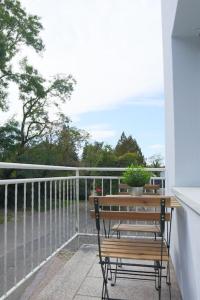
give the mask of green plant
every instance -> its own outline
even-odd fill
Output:
[[[123,182],[127,184],[132,187],[142,187],[147,183],[148,183],[152,174],[144,168],[139,166],[137,167],[133,165],[131,165],[124,171],[123,176]]]

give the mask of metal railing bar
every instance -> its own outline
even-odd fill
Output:
[[[35,178],[19,179],[10,179],[0,180],[0,185],[13,184],[20,183],[18,184],[23,183],[21,184],[25,183],[40,182],[45,182],[46,180],[46,182],[50,181],[48,182],[54,181],[65,180],[66,178],[66,177],[52,177],[48,178]],[[71,178],[72,179],[77,177],[74,176],[71,176],[67,177],[67,178]]]
[[[32,183],[32,187],[31,194],[32,192],[31,201],[31,267],[33,270],[34,263],[34,259],[33,255],[34,249],[34,183]]]
[[[76,198],[76,182],[77,181],[73,180],[73,210],[74,208],[73,218],[74,222],[73,227],[73,235],[76,231],[76,222],[77,218],[76,213],[76,201],[77,203]]]
[[[55,233],[54,231],[55,237],[55,250],[57,246],[57,183],[55,180],[55,184],[54,199],[55,203],[54,204],[54,213],[55,229]]]
[[[52,180],[50,183],[50,205],[49,203],[50,207],[50,246],[51,252],[53,251],[52,240]]]
[[[17,279],[17,217],[18,199],[17,200],[18,192],[17,194],[18,190],[18,186],[19,185],[15,184],[15,206],[14,210],[15,208],[14,217],[14,282],[16,285]]]
[[[5,169],[21,169],[26,170],[24,169],[37,170],[59,170],[77,170],[77,167],[58,166],[47,165],[31,164],[11,163],[10,163],[0,162],[0,168]]]
[[[79,222],[80,224],[79,219],[79,195],[80,197],[79,192],[79,186],[80,182],[79,177],[79,171],[76,171],[75,187],[76,204],[76,232],[79,232]]]
[[[41,209],[40,211],[41,207],[41,185],[39,181],[38,186],[38,263],[39,265],[41,256],[40,249],[40,230],[41,222],[40,215]]]
[[[72,208],[73,210],[72,205],[72,178],[70,181],[70,215],[73,219],[73,215],[72,216],[73,211]],[[72,232],[73,235],[72,231],[73,229],[73,227],[71,231],[71,228],[73,226],[71,226],[73,223],[72,224],[73,220],[72,221],[71,223],[71,219],[70,217],[69,223],[70,237]]]
[[[69,238],[69,181],[67,178],[67,238]]]
[[[6,184],[5,188],[5,192],[4,207],[4,294],[7,290],[7,214],[8,198],[8,187]]]
[[[58,219],[59,217],[58,224],[59,229],[58,227],[58,229],[59,245],[61,244],[61,181],[59,181],[59,195],[58,206],[59,204],[58,211]]]
[[[24,263],[23,267],[24,267],[23,273],[25,277],[26,273],[26,182],[24,185],[24,198],[23,209],[24,207],[23,216],[23,265]]]
[[[44,197],[44,233],[45,245],[44,249],[45,248],[44,252],[45,254],[45,258],[47,255],[47,182],[45,182],[45,186],[44,189],[45,187],[44,194],[45,194]]]
[[[0,168],[5,169],[18,169],[43,170],[68,170],[77,171],[75,170],[84,171],[123,171],[127,168],[123,168],[117,167],[119,168],[111,167],[78,167],[58,166],[46,165],[32,164],[28,164],[14,163],[10,163],[0,162]],[[155,171],[160,172],[165,171],[165,168],[160,167],[162,168],[146,168],[147,170],[157,172]]]
[[[92,178],[93,180],[98,179],[118,179],[122,177],[120,176],[77,176],[79,177],[73,176],[69,176],[65,177],[59,177],[41,178],[36,178],[18,179],[10,179],[0,180],[0,185],[12,184],[21,183],[25,183],[40,182],[57,181],[62,180],[66,180],[66,178],[71,179],[76,179],[74,178],[82,179],[87,178],[85,179],[90,179]],[[165,177],[153,177],[150,179],[157,180],[165,180]]]
[[[88,197],[88,192],[87,183],[87,179],[83,179],[85,180],[85,231],[88,232],[88,212],[87,214],[88,207],[87,203]]]
[[[63,229],[62,227],[63,231],[63,241],[65,241],[65,225],[66,227],[65,222],[65,207],[66,209],[65,202],[65,181],[63,180],[62,184],[63,182],[63,198],[62,196],[63,200],[63,227],[62,225]]]

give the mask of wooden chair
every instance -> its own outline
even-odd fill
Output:
[[[99,259],[102,271],[103,278],[102,299],[111,299],[109,296],[108,285],[109,273],[111,276],[113,286],[116,282],[116,278],[140,279],[147,280],[151,280],[155,282],[155,286],[159,294],[159,299],[161,299],[161,280],[164,276],[167,279],[169,272],[169,254],[167,244],[164,236],[165,228],[165,222],[169,222],[171,218],[170,213],[166,212],[165,208],[169,205],[170,199],[169,197],[135,197],[134,200],[127,197],[115,197],[102,196],[98,197],[90,197],[90,203],[94,203],[94,210],[91,211],[91,216],[95,219],[98,239]],[[100,231],[101,227],[100,222],[101,221],[110,220],[143,220],[156,221],[158,230],[159,237],[158,239],[148,238],[138,238],[134,239],[122,238],[109,238],[101,239]],[[159,209],[159,211],[153,212],[118,211],[115,210],[101,210],[101,206],[106,207],[110,206],[114,209],[114,206],[121,207],[131,207],[141,205],[145,207],[153,207]],[[119,258],[124,261],[120,263],[122,267],[119,268]],[[163,275],[164,269],[167,269],[167,273]]]
[[[131,224],[117,223],[119,224],[115,224],[112,228],[113,231],[116,232],[118,237],[120,237],[121,232],[148,233],[153,233],[156,239],[156,235],[159,233],[159,229],[157,225],[135,225]],[[144,189],[144,194],[148,195],[148,194],[152,195],[153,194],[157,194],[158,191],[160,187],[158,184],[145,184]],[[122,195],[128,195],[128,186],[129,185],[120,183],[119,186],[119,194]]]
[[[119,193],[120,195],[124,195],[129,194],[128,191],[128,185],[123,183],[119,183],[118,187],[119,189]]]
[[[144,194],[157,194],[160,188],[160,185],[158,184],[145,184],[144,187]]]

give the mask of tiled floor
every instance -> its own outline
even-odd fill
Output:
[[[102,276],[97,256],[97,247],[94,245],[83,245],[80,249],[48,283],[45,288],[36,294],[33,293],[29,299],[40,300],[79,300],[94,300],[101,299]],[[138,300],[154,300],[158,299],[158,294],[155,289],[153,282],[130,280],[118,279],[115,287],[109,286],[110,297],[119,299]],[[178,287],[176,283],[174,275],[172,271],[172,300],[179,300],[181,299]],[[162,296],[162,300],[170,299],[168,286],[163,282]]]

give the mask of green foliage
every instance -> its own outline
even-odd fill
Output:
[[[156,154],[152,155],[149,159],[149,166],[151,167],[158,168],[163,166],[163,157],[159,154]]]
[[[2,161],[6,161],[11,160],[16,157],[16,154],[18,150],[18,146],[20,141],[20,136],[19,123],[13,119],[11,119],[3,126],[0,127],[0,160]]]
[[[137,164],[141,165],[145,165],[145,160],[140,148],[138,145],[137,141],[131,135],[127,137],[126,136],[124,132],[123,132],[115,148],[115,152],[116,156],[120,157],[128,153],[135,153],[137,156]]]
[[[20,94],[19,99],[23,102],[22,121],[20,125],[21,139],[21,152],[23,152],[26,145],[29,145],[36,142],[40,142],[42,137],[47,134],[48,130],[52,126],[52,122],[49,117],[49,108],[55,109],[59,110],[60,103],[64,103],[68,99],[70,98],[75,82],[71,75],[67,76],[60,77],[58,76],[49,82],[40,75],[37,70],[27,63],[27,59],[24,59],[21,63],[22,73],[17,74],[16,81],[18,85]]]
[[[42,25],[38,16],[29,14],[22,8],[20,1],[14,0],[2,0],[0,3],[0,109],[6,109],[6,103],[7,91],[9,82],[15,80],[16,75],[13,71],[12,66],[12,61],[15,56],[20,49],[25,45],[32,48],[37,52],[41,52],[44,48],[44,45],[39,35],[41,30],[43,29]]]
[[[104,145],[104,143],[94,142],[94,144],[91,144],[87,143],[84,148],[83,151],[82,158],[82,162],[83,166],[92,167],[101,167],[105,166],[109,167],[116,166],[116,157],[112,148],[110,145]]]
[[[134,152],[132,153],[129,152],[124,154],[123,155],[118,157],[117,159],[117,163],[118,167],[126,167],[132,164],[133,165],[138,166],[136,165],[140,165],[140,159],[137,154],[137,153]]]
[[[145,185],[145,184],[149,182],[151,175],[151,173],[143,168],[144,167],[136,167],[133,165],[132,165],[128,167],[123,174],[123,182],[127,184],[132,187],[141,187]]]

